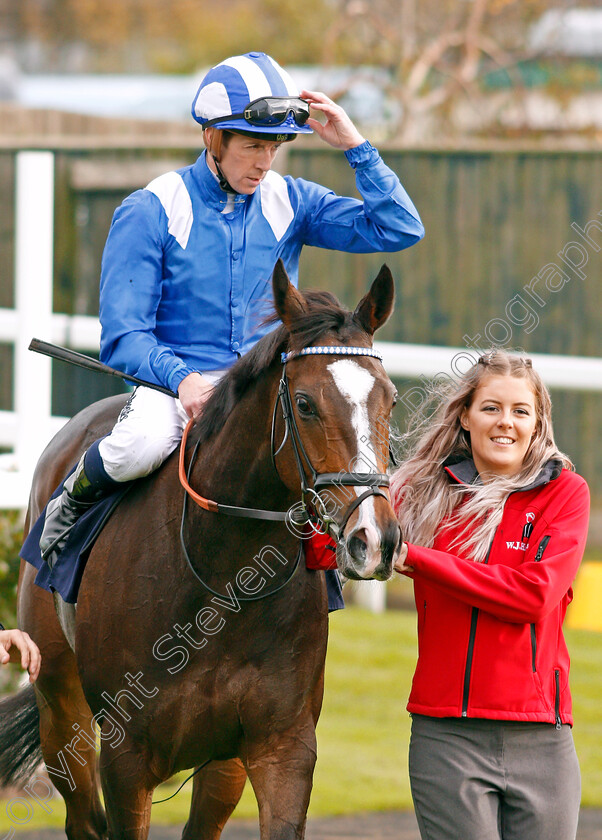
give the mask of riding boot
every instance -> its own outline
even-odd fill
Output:
[[[97,441],[84,453],[75,469],[64,482],[62,493],[56,498],[51,500],[47,505],[44,525],[40,539],[40,546],[42,557],[52,569],[65,545],[72,527],[91,506],[118,488],[119,484],[108,477],[105,472],[98,452]],[[101,469],[97,466],[100,459]]]

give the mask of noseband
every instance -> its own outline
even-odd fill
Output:
[[[301,489],[301,503],[293,512],[266,510],[226,505],[202,497],[191,488],[189,481],[198,446],[194,451],[187,471],[185,467],[185,453],[187,437],[193,422],[189,422],[183,435],[180,452],[180,481],[186,492],[199,506],[208,511],[239,517],[278,521],[290,519],[297,525],[311,524],[320,526],[323,531],[338,541],[343,533],[351,514],[370,496],[381,496],[388,499],[387,494],[380,488],[389,486],[389,476],[383,473],[367,472],[317,473],[305,449],[294,414],[286,367],[288,362],[298,357],[318,355],[332,355],[356,357],[364,356],[376,358],[382,362],[382,355],[372,348],[337,346],[316,346],[281,354],[283,369],[272,418],[271,445],[272,462],[277,473],[276,459],[286,442],[290,440],[298,471]],[[327,513],[323,501],[319,495],[321,489],[335,486],[367,487],[368,488],[349,504],[339,524]],[[280,403],[285,426],[284,438],[276,451],[274,442],[277,411]],[[312,486],[307,481],[306,470],[310,474]]]
[[[271,442],[272,462],[277,473],[278,471],[275,459],[288,439],[290,439],[298,471],[301,488],[301,504],[291,517],[296,524],[305,524],[320,525],[322,530],[337,541],[343,533],[350,517],[366,498],[376,495],[388,498],[381,487],[389,485],[389,476],[382,473],[371,473],[345,472],[320,474],[316,472],[305,449],[294,414],[286,366],[290,360],[304,356],[329,355],[378,358],[382,363],[382,355],[372,348],[336,346],[318,346],[304,348],[298,351],[282,353],[283,370],[273,414]],[[339,525],[326,512],[323,501],[319,495],[321,489],[334,486],[366,487],[367,489],[348,505]],[[274,449],[275,420],[279,402],[282,408],[285,425],[285,433],[278,450]],[[309,486],[306,476],[306,468],[310,475],[313,486]]]

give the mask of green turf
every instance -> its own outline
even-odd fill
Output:
[[[357,608],[349,608],[331,616],[324,706],[318,728],[318,760],[309,815],[317,816],[411,807],[407,771],[407,748],[409,733],[409,718],[405,708],[416,653],[415,618],[412,612],[390,611],[382,615],[374,615]],[[575,718],[574,736],[582,768],[584,806],[602,807],[602,634],[571,630],[565,633],[572,656],[572,688]],[[29,813],[23,803],[15,803],[7,816],[5,802],[0,802],[0,829],[4,834],[11,827],[38,829],[45,826],[61,826],[65,820],[62,800],[51,802],[53,813],[48,814],[36,803]],[[191,781],[176,798],[153,808],[153,823],[184,823],[189,805]],[[253,796],[248,786],[235,815],[249,817],[258,813]],[[155,800],[168,795],[176,789],[175,779],[155,791]],[[18,827],[14,818],[24,820]]]
[[[580,630],[566,630],[565,634],[571,658],[571,677],[570,681],[575,724],[573,730],[574,739],[581,766],[582,786],[582,804],[587,807],[602,807],[602,634]]]

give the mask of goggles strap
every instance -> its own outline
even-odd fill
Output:
[[[212,157],[217,171],[219,186],[223,191],[231,194],[236,195],[236,192],[229,183],[226,178],[222,171],[216,156],[212,154]]]

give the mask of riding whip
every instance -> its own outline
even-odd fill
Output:
[[[149,382],[117,370],[103,363],[84,354],[59,346],[34,338],[29,343],[29,350],[93,371],[110,375],[117,377],[137,385],[144,386],[158,391],[172,397],[177,398],[177,393],[157,384]]]

